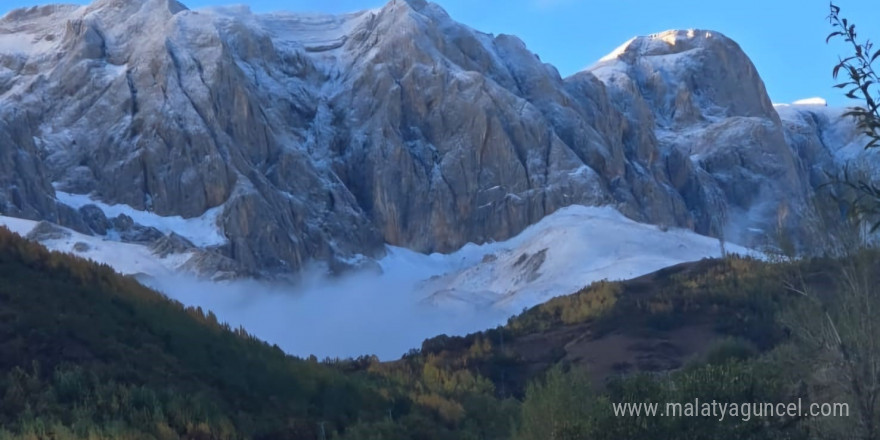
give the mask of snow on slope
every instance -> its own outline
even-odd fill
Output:
[[[106,240],[99,237],[85,235],[62,227],[57,227],[64,233],[65,237],[39,241],[49,249],[76,255],[93,261],[111,266],[118,272],[125,275],[146,275],[156,278],[166,277],[174,275],[178,269],[191,255],[187,253],[181,254],[172,254],[165,258],[160,258],[152,253],[146,246]],[[0,226],[4,226],[20,235],[25,236],[33,230],[39,222],[9,217],[0,216]]]
[[[74,194],[56,190],[56,197],[59,202],[76,209],[89,204],[94,205],[101,209],[107,218],[113,218],[122,214],[129,216],[138,224],[149,227],[153,227],[166,234],[173,232],[190,240],[194,245],[202,247],[216,245],[221,245],[227,241],[219,229],[217,219],[223,208],[219,206],[209,210],[199,217],[186,219],[180,216],[160,216],[151,212],[137,210],[127,205],[122,204],[110,205],[93,199],[87,195]]]
[[[311,52],[322,52],[332,50],[340,47],[345,43],[352,31],[362,20],[380,11],[376,9],[341,15],[311,14],[278,12],[266,14],[260,14],[255,17],[261,28],[267,30],[277,42],[281,41],[299,44]]]
[[[874,151],[864,150],[870,140],[858,130],[855,118],[843,116],[849,109],[841,107],[828,107],[824,100],[820,98],[813,98],[797,101],[791,105],[785,104],[774,104],[775,109],[782,120],[789,124],[799,127],[809,132],[811,123],[818,126],[822,144],[841,170],[845,165],[851,171],[863,172],[875,179],[880,179],[880,163],[873,158]]]
[[[424,340],[440,334],[464,334],[500,325],[515,313],[559,295],[570,294],[599,279],[628,279],[678,263],[721,255],[718,240],[677,229],[662,230],[657,227],[630,221],[612,208],[572,206],[553,213],[510,240],[480,245],[469,244],[454,253],[424,255],[403,248],[389,247],[387,256],[379,261],[383,273],[364,272],[327,280],[321,267],[305,273],[299,285],[286,285],[248,280],[210,282],[174,271],[187,255],[159,259],[143,246],[106,241],[68,231],[71,237],[43,242],[49,248],[77,254],[112,266],[126,274],[145,273],[152,276],[145,282],[182,303],[214,311],[220,320],[239,326],[292,354],[301,356],[342,357],[375,354],[384,359],[395,359]],[[0,216],[0,222],[25,235],[37,223]],[[90,250],[75,253],[72,246],[79,241],[87,244]],[[728,244],[728,251],[746,254],[748,250]]]
[[[54,14],[65,15],[69,19],[80,16],[77,10],[84,8],[74,5],[51,5],[13,10],[0,17],[0,54],[10,54],[30,57],[45,55],[58,48],[60,43],[58,32],[63,32],[64,28],[48,28],[41,26],[45,16]],[[35,14],[27,14],[27,12],[38,12]]]
[[[34,221],[10,217],[0,216],[0,225],[4,226],[11,231],[22,236],[26,236],[34,227],[38,223]]]
[[[721,250],[718,240],[680,229],[662,231],[655,226],[634,222],[610,207],[569,206],[558,211],[507,242],[469,247],[446,257],[455,268],[447,273],[422,282],[419,289],[429,294],[428,301],[440,305],[454,305],[489,306],[510,312],[516,312],[562,294],[572,293],[595,281],[629,279],[683,262],[720,256]],[[727,245],[728,252],[746,254],[751,251],[735,245]]]
[[[52,43],[28,34],[17,34],[0,34],[0,53],[28,55],[46,52],[53,47]]]
[[[373,353],[386,360],[395,359],[427,338],[442,334],[464,334],[501,325],[513,314],[555,296],[573,293],[595,280],[631,278],[671,265],[721,254],[718,241],[683,230],[671,229],[665,232],[654,226],[632,222],[611,208],[574,206],[557,211],[508,241],[478,245],[470,244],[453,253],[424,255],[403,248],[389,247],[387,256],[380,261],[383,274],[361,273],[334,280],[327,280],[313,273],[298,287],[259,284],[252,281],[210,284],[178,279],[157,280],[157,287],[183,303],[213,310],[221,320],[243,326],[256,335],[292,354],[343,357]],[[747,253],[746,249],[728,245],[731,252]]]

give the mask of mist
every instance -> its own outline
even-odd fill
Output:
[[[365,271],[331,279],[323,267],[307,268],[296,285],[267,283],[251,280],[211,282],[180,275],[158,277],[148,284],[186,305],[213,311],[219,319],[280,347],[289,354],[304,357],[315,354],[319,359],[376,355],[383,360],[397,359],[411,349],[420,347],[424,340],[441,334],[460,335],[495,327],[506,322],[511,315],[561,294],[573,293],[595,281],[631,278],[682,262],[722,255],[717,240],[680,229],[659,230],[656,226],[633,222],[610,208],[574,206],[559,210],[509,240],[478,245],[469,243],[453,253],[425,255],[406,249],[388,246],[387,255],[377,262],[383,272]],[[536,267],[516,263],[528,255],[543,255]],[[749,250],[730,243],[726,250],[745,255]]]
[[[288,354],[303,357],[314,355],[320,359],[356,357],[362,355],[376,355],[382,360],[395,360],[411,349],[420,347],[425,339],[442,334],[459,335],[494,327],[506,321],[510,313],[497,309],[471,307],[453,309],[422,303],[428,292],[419,291],[419,282],[442,271],[441,266],[422,263],[415,264],[405,251],[399,249],[395,258],[386,258],[382,263],[384,273],[362,272],[330,279],[321,268],[315,268],[307,271],[302,281],[296,284],[276,284],[251,280],[216,282],[200,280],[190,276],[178,275],[151,279],[147,284],[186,305],[213,311],[220,321],[235,327],[242,326],[251,334],[271,344],[276,344]]]

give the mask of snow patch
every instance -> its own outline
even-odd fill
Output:
[[[191,257],[191,253],[177,254],[172,254],[165,258],[161,258],[153,254],[148,247],[141,245],[111,241],[98,237],[86,235],[59,226],[65,233],[63,238],[44,240],[40,242],[49,249],[74,255],[88,259],[97,263],[109,265],[118,272],[125,275],[137,275],[141,274],[156,278],[169,277],[177,273],[183,263]],[[20,235],[25,236],[35,228],[39,222],[3,216],[0,216],[0,224]]]
[[[218,218],[224,208],[220,206],[207,210],[201,217],[189,218],[184,218],[180,216],[161,216],[151,212],[138,210],[130,206],[122,204],[110,205],[94,199],[87,195],[74,194],[56,190],[56,197],[58,201],[75,209],[91,204],[101,209],[108,218],[113,218],[123,214],[132,218],[134,222],[147,227],[153,227],[166,234],[173,232],[184,237],[197,246],[202,247],[220,245],[226,243],[226,238],[219,229]]]
[[[366,271],[328,280],[320,268],[305,271],[299,285],[273,284],[251,280],[207,281],[183,274],[178,268],[190,254],[180,254],[160,259],[143,246],[109,241],[69,231],[69,237],[43,242],[52,249],[73,253],[108,265],[125,274],[149,274],[146,284],[183,303],[214,311],[220,320],[247,328],[252,334],[297,356],[342,357],[375,354],[384,360],[394,360],[426,339],[441,334],[460,335],[501,325],[512,315],[555,296],[571,294],[597,280],[631,278],[679,263],[721,255],[718,240],[679,229],[660,230],[657,226],[633,222],[610,207],[573,206],[559,210],[509,240],[478,245],[471,243],[450,254],[421,254],[407,249],[388,246],[386,257],[378,261],[382,274]],[[25,235],[37,222],[0,217],[0,222]],[[63,194],[59,198],[78,205],[94,202],[86,196]],[[748,250],[728,244],[728,251],[746,254]],[[119,213],[131,213],[132,208],[115,205]],[[73,250],[77,242],[85,243],[80,252]]]
[[[10,217],[0,216],[0,224],[15,233],[24,236],[31,232],[38,222],[34,221]]]
[[[10,34],[0,34],[0,53],[30,55],[47,52],[55,47],[55,43],[31,34],[23,33],[12,33]]]
[[[572,206],[553,213],[512,239],[480,245],[471,243],[450,254],[421,254],[407,249],[389,246],[385,257],[379,261],[383,274],[359,273],[330,281],[315,272],[306,272],[304,282],[296,286],[271,285],[247,281],[208,283],[180,277],[155,280],[155,287],[185,304],[213,310],[221,320],[237,325],[297,356],[340,357],[374,354],[385,360],[395,359],[427,338],[440,334],[461,335],[503,324],[512,315],[555,296],[570,294],[597,280],[631,278],[682,262],[720,255],[719,241],[686,230],[670,229],[666,233],[655,226],[633,222],[611,208]],[[746,249],[728,244],[730,252],[749,253]]]
[[[430,302],[440,305],[467,303],[485,305],[510,313],[541,303],[555,296],[572,293],[596,281],[629,279],[683,262],[722,256],[718,239],[698,235],[688,230],[671,228],[665,232],[652,225],[634,222],[610,207],[571,206],[557,211],[510,240],[478,246],[470,245],[450,255],[421,256],[409,254],[410,258],[423,259],[422,267],[444,267],[445,274],[437,274],[421,283],[419,288]],[[383,263],[384,270],[393,270],[401,251],[390,251]],[[752,253],[747,249],[728,243],[727,251],[746,255]],[[420,266],[408,260],[407,266]]]

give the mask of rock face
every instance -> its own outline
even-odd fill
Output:
[[[749,230],[760,235],[774,232],[779,226],[790,233],[798,229],[808,208],[813,189],[804,178],[805,170],[793,149],[786,142],[784,128],[753,65],[735,42],[708,30],[672,31],[634,39],[620,47],[589,70],[606,84],[607,90],[631,124],[651,132],[642,138],[641,146],[662,157],[671,183],[686,205],[697,232],[724,236],[737,242],[749,244],[757,237],[750,237]]]
[[[418,0],[393,0],[381,9],[341,16],[279,14],[255,15],[240,7],[192,11],[172,0],[99,0],[88,6],[48,6],[12,11],[0,23],[0,214],[59,222],[77,230],[101,234],[116,223],[90,208],[76,211],[53,200],[56,189],[167,216],[198,217],[210,208],[223,207],[217,226],[228,240],[204,258],[258,273],[295,271],[312,259],[344,267],[360,254],[376,258],[386,242],[424,252],[453,250],[468,242],[506,239],[555,210],[571,204],[611,204],[636,220],[686,227],[749,244],[748,231],[784,229],[796,234],[813,191],[815,164],[795,148],[752,63],[732,40],[707,31],[677,31],[634,39],[589,70],[564,79],[514,37],[485,35],[455,22],[438,6]]]
[[[70,232],[52,223],[44,221],[40,221],[29,234],[28,233],[26,238],[37,241],[54,240],[62,239],[70,237]]]

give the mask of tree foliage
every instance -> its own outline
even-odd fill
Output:
[[[874,68],[874,62],[880,58],[880,47],[875,51],[873,42],[868,39],[860,40],[856,30],[856,25],[840,15],[841,8],[831,3],[828,19],[834,30],[828,35],[826,42],[836,38],[841,38],[852,47],[853,54],[840,58],[838,64],[834,66],[832,74],[836,80],[842,70],[848,78],[834,87],[846,90],[845,95],[851,99],[856,99],[864,103],[865,107],[852,107],[845,115],[857,118],[859,127],[870,140],[866,148],[877,147],[880,142],[880,78]]]
[[[598,397],[593,391],[587,371],[576,369],[565,371],[558,366],[549,370],[544,378],[531,383],[527,388],[522,408],[520,427],[515,438],[519,440],[574,440],[586,438],[591,432],[595,431],[596,418],[604,415],[609,406],[608,402]]]
[[[833,67],[832,76],[838,80],[842,72],[846,79],[834,86],[845,90],[846,97],[860,101],[863,105],[850,107],[844,115],[855,118],[859,129],[867,138],[865,149],[880,147],[880,78],[873,64],[880,59],[880,51],[870,39],[861,39],[856,30],[856,25],[840,15],[842,8],[832,3],[828,18],[833,30],[827,37],[826,42],[836,39],[842,39],[852,49],[852,53],[844,57],[840,57],[838,63]],[[871,222],[871,232],[877,231],[880,226],[880,186],[869,178],[852,178],[846,170],[842,179],[838,182],[856,194],[855,198],[850,203],[854,215]]]

